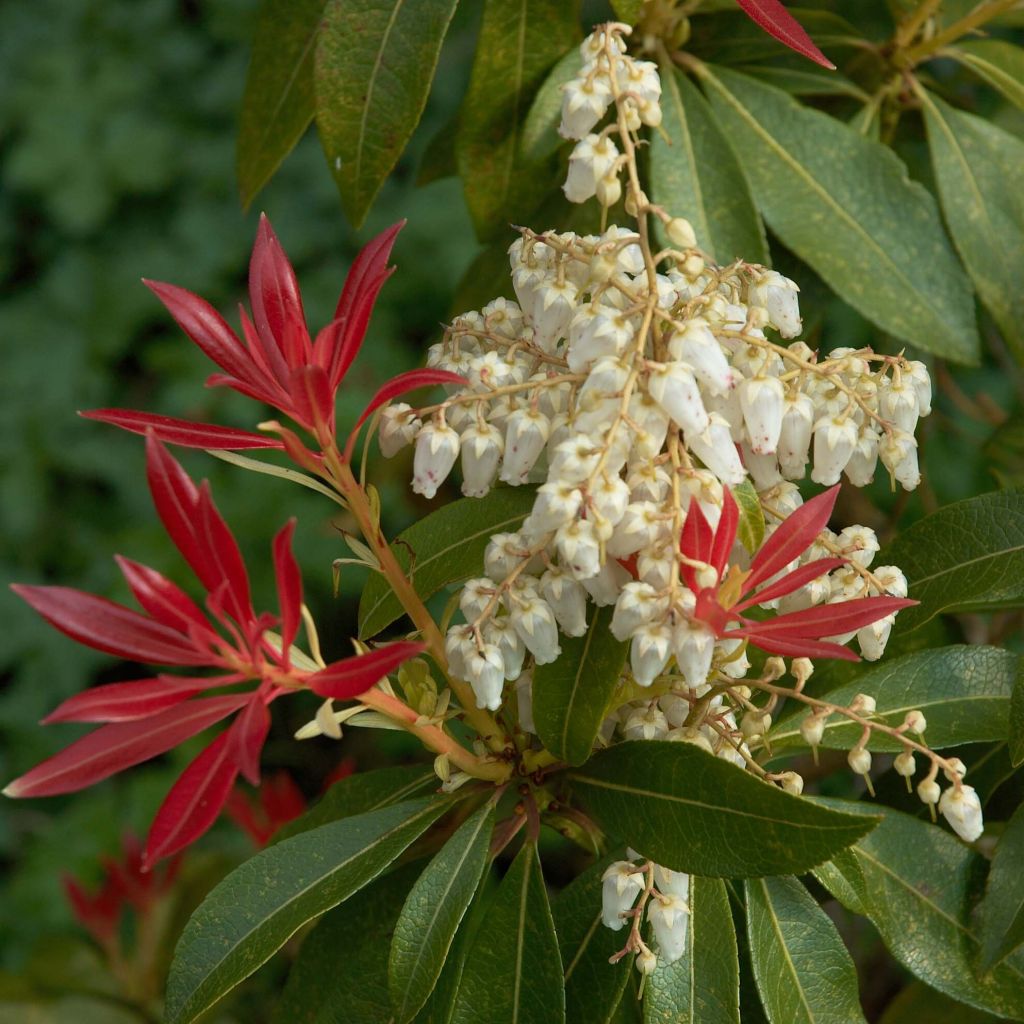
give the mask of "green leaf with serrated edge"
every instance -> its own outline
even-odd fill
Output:
[[[833,923],[800,882],[791,876],[750,880],[745,883],[748,931],[754,974],[763,1005],[772,1024],[865,1024],[859,1002],[856,968]]]
[[[1024,1019],[1024,956],[1016,952],[983,977],[974,969],[982,944],[971,917],[972,906],[985,865],[977,853],[944,828],[890,809],[878,808],[886,813],[878,827],[850,849],[863,871],[866,912],[894,958],[919,979],[956,1000],[997,1015]],[[851,806],[847,801],[819,799],[815,802],[838,808]]]
[[[304,133],[314,116],[313,57],[317,35],[326,0],[265,0],[258,14],[249,69],[242,101],[236,155],[237,173],[242,203],[245,208],[273,175]]]
[[[909,597],[921,603],[899,613],[897,629],[908,631],[921,626],[940,613],[983,610],[1024,605],[1024,487],[985,494],[948,505],[908,527],[876,559],[877,563],[898,565],[909,580]]]
[[[1024,763],[1024,671],[1020,672],[1011,697],[1008,733],[1008,748],[1011,764],[1016,767]]]
[[[533,712],[538,736],[553,754],[571,765],[583,764],[592,752],[595,740],[623,671],[629,643],[619,641],[609,632],[614,608],[606,607],[593,611],[589,629],[583,637],[560,639],[562,652],[555,662],[534,668],[533,677]]]
[[[1024,293],[1020,288],[1024,267],[1024,142],[988,121],[950,107],[938,97],[920,90],[933,169],[943,212],[956,247],[982,301],[1018,358],[1024,358]]]
[[[712,877],[743,877],[800,872],[826,860],[874,827],[877,819],[860,813],[837,813],[765,783],[749,773],[690,744],[653,741],[627,741],[594,755],[583,767],[569,771],[567,778],[590,814],[605,831],[671,869]]]
[[[1024,944],[1024,873],[1020,870],[1024,861],[1024,806],[1017,808],[999,839],[991,863],[984,897],[979,908],[981,951],[979,963],[983,973],[987,973]]]
[[[360,226],[380,188],[398,160],[424,109],[446,32],[459,0],[329,0],[316,46],[315,65],[316,119],[322,145],[348,217],[356,227]]]
[[[856,84],[837,72],[820,69],[774,65],[752,65],[737,66],[736,70],[765,82],[795,96],[844,95],[866,102],[870,99],[867,94]]]
[[[562,1024],[565,1020],[565,988],[558,944],[535,843],[528,841],[523,846],[504,877],[490,906],[486,921],[468,953],[452,1018],[452,1024]]]
[[[440,783],[431,766],[427,765],[390,766],[350,775],[333,784],[315,805],[298,818],[286,824],[273,835],[272,844],[340,819],[372,811],[416,797],[423,796],[439,787]]]
[[[701,73],[712,104],[736,149],[744,153],[744,168],[757,203],[770,228],[786,246],[813,268],[845,301],[882,328],[922,349],[961,362],[975,362],[980,349],[969,283],[945,235],[934,199],[922,186],[908,179],[906,168],[890,149],[867,139],[835,118],[802,106],[782,91],[730,70],[704,66]]]
[[[391,547],[400,565],[407,571],[420,599],[426,599],[447,585],[465,580],[482,572],[484,552],[492,534],[516,530],[533,506],[534,490],[528,487],[495,489],[483,498],[458,500],[440,508],[398,535]],[[361,596],[359,611],[359,637],[364,638],[374,637],[403,614],[402,608],[383,576],[375,575],[369,578]]]
[[[744,548],[752,554],[759,550],[764,538],[765,528],[765,517],[757,492],[749,480],[745,480],[730,489],[738,506],[740,515],[737,530],[737,536]]]
[[[632,957],[625,957],[612,966],[608,959],[622,949],[627,932],[607,929],[602,922],[602,876],[605,869],[623,854],[621,850],[614,855],[601,858],[575,879],[553,899],[551,908],[564,969],[567,1024],[612,1024],[630,975]]]
[[[390,1024],[393,1018],[388,996],[387,977],[387,952],[390,935],[408,892],[424,866],[422,861],[416,861],[386,874],[322,917],[302,943],[272,1017],[273,1024]]]
[[[261,965],[306,923],[337,905],[375,878],[452,805],[448,800],[432,798],[399,804],[325,825],[265,849],[239,867],[213,889],[188,922],[175,951],[167,987],[166,1016],[169,1024],[185,1024],[194,1020]]]
[[[578,3],[565,0],[485,0],[483,18],[468,90],[461,109],[456,154],[468,206],[479,237],[488,240],[511,223],[524,223],[549,189],[556,185],[559,175],[553,163],[523,161],[521,151],[522,123],[537,91],[551,67],[579,40]]]
[[[902,988],[888,1005],[878,1024],[1001,1024],[1002,1019],[956,1002],[918,982],[914,981]]]
[[[578,47],[574,47],[559,60],[538,90],[524,122],[520,143],[520,153],[526,161],[537,161],[549,156],[567,141],[557,133],[560,122],[563,96],[562,86],[576,76],[583,64],[583,59]]]
[[[914,653],[860,672],[847,684],[829,692],[824,699],[839,706],[848,706],[858,693],[875,698],[878,707],[872,719],[892,727],[900,727],[908,710],[921,709],[927,721],[927,742],[934,750],[974,741],[1006,739],[1011,695],[1020,673],[1020,659],[1016,654],[994,647],[978,645],[959,645]],[[848,750],[859,741],[861,727],[838,714],[827,719],[820,745],[826,748]],[[799,732],[800,723],[812,713],[808,708],[786,717],[768,733],[772,752],[796,746],[807,746]],[[897,740],[875,731],[867,747],[874,751],[898,752],[904,748]]]
[[[864,916],[866,912],[865,882],[856,857],[848,849],[839,852],[829,861],[817,866],[812,872],[819,881],[842,905],[852,912]]]
[[[495,810],[492,802],[488,802],[463,823],[426,868],[410,891],[395,926],[388,965],[388,983],[396,1019],[401,1024],[410,1021],[422,1007],[436,984],[464,915],[476,891],[489,858],[489,846],[494,824]]]
[[[661,963],[646,982],[643,1004],[644,1024],[740,1024],[739,985],[739,968],[736,936],[725,885],[721,880],[694,876],[690,879],[688,936],[684,955],[673,964]]]
[[[663,88],[662,102],[663,118],[662,131],[652,133],[650,141],[650,186],[652,198],[672,215],[686,218],[691,222],[699,245],[721,264],[737,258],[767,265],[769,258],[764,230],[740,162],[707,102],[693,84],[681,72],[664,63],[661,69]],[[659,241],[664,245],[668,241],[659,223]]]
[[[988,84],[1001,92],[1006,99],[1024,110],[1024,47],[1002,40],[986,39],[962,41],[944,51],[944,55],[954,58],[972,70]]]

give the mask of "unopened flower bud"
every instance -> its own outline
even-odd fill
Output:
[[[917,793],[922,802],[928,805],[934,805],[938,803],[940,798],[941,792],[939,785],[932,779],[926,779],[917,785]]]
[[[912,751],[906,750],[897,755],[894,761],[894,768],[897,773],[906,778],[910,778],[915,774],[916,768],[916,762]]]
[[[871,768],[872,760],[870,752],[863,748],[855,748],[848,753],[848,762],[851,770],[860,775],[867,775]]]
[[[850,710],[866,716],[872,715],[876,709],[876,701],[874,697],[866,694],[857,694],[850,703]]]
[[[925,717],[920,711],[915,709],[908,712],[904,719],[904,725],[906,729],[919,735],[923,735],[925,731],[927,723]]]
[[[957,757],[946,758],[947,766],[943,767],[943,773],[948,781],[953,782],[957,779],[962,778],[966,775],[967,769],[963,761]]]
[[[798,796],[802,794],[804,786],[804,781],[802,776],[795,772],[791,771],[787,771],[780,776],[780,781],[784,790],[790,794]]]
[[[798,690],[802,689],[813,673],[814,669],[813,663],[809,658],[803,657],[795,658],[791,661],[790,670],[792,676],[796,682]]]
[[[689,249],[696,246],[697,240],[692,224],[686,219],[679,217],[673,217],[665,226],[666,233],[673,244],[682,249]]]
[[[658,963],[658,958],[650,949],[643,949],[637,955],[635,961],[636,968],[641,974],[646,976],[651,974],[657,969]]]
[[[764,734],[771,725],[771,716],[759,710],[750,710],[743,715],[740,722],[740,728],[746,740],[750,741]]]
[[[802,737],[807,744],[813,747],[821,743],[823,736],[825,723],[823,718],[817,715],[812,714],[805,718],[800,725],[800,732]]]
[[[976,792],[970,785],[953,785],[942,793],[939,803],[939,809],[956,833],[966,842],[973,842],[981,836],[984,828],[981,804]]]

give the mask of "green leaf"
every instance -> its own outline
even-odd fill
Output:
[[[769,258],[764,229],[750,193],[750,187],[735,152],[706,101],[697,89],[681,72],[664,63],[661,69],[663,87],[662,106],[664,119],[661,132],[652,133],[650,144],[650,185],[652,198],[672,215],[686,217],[693,226],[699,246],[723,264],[738,258],[767,265]],[[663,229],[659,227],[661,241],[666,242]]]
[[[901,990],[887,1007],[884,1014],[878,1024],[999,1024],[1000,1019],[957,1003],[919,982],[912,982]]]
[[[979,909],[981,948],[980,966],[986,974],[1024,944],[1024,873],[1020,870],[1024,861],[1024,806],[1020,806],[1014,813],[997,843],[990,868],[984,897]]]
[[[434,134],[425,147],[416,178],[416,184],[420,187],[457,174],[454,152],[454,147],[458,129],[458,118],[452,118],[447,122]]]
[[[537,92],[524,123],[520,143],[520,154],[525,161],[539,161],[553,153],[567,141],[558,134],[563,99],[562,86],[576,76],[583,64],[583,59],[578,47],[573,47],[555,65]]]
[[[630,25],[634,25],[639,19],[643,10],[645,0],[611,0],[611,5],[617,19]]]
[[[737,536],[745,549],[752,554],[758,550],[763,542],[765,530],[765,517],[757,492],[750,480],[746,479],[731,489],[739,509],[740,515],[737,531]]]
[[[859,1001],[856,968],[833,923],[800,882],[791,876],[746,881],[748,932],[754,973],[758,989],[769,1020],[775,1024],[865,1024]]]
[[[897,627],[904,631],[918,628],[940,613],[971,611],[1018,606],[1024,602],[1024,488],[984,494],[945,506],[904,530],[884,553],[885,563],[899,565],[909,581],[909,596],[921,604],[900,612]]]
[[[438,61],[441,45],[459,0],[329,0],[317,45],[315,61],[316,117],[323,148],[349,219],[359,228],[385,179],[394,167],[421,116]]]
[[[689,931],[684,955],[673,964],[660,964],[646,982],[644,1001],[644,1024],[740,1024],[739,985],[739,968],[736,936],[725,883],[720,880],[695,876],[690,879],[689,902],[690,906]]]
[[[533,677],[533,712],[538,734],[547,748],[560,759],[571,765],[583,764],[591,754],[595,740],[612,698],[617,689],[628,651],[628,643],[618,641],[609,631],[614,608],[604,607],[593,613],[590,628],[582,638],[561,638],[562,653],[555,662],[534,668]]]
[[[271,842],[275,843],[340,819],[376,810],[424,794],[429,790],[438,788],[439,781],[430,765],[404,765],[386,767],[354,774],[337,781],[310,810],[277,831]]]
[[[236,157],[238,179],[242,203],[245,208],[269,180],[304,133],[314,115],[313,57],[317,35],[326,0],[264,0],[257,19],[251,59],[241,108]]]
[[[586,765],[569,773],[568,778],[601,828],[661,864],[673,869],[711,877],[743,877],[800,872],[822,862],[872,829],[877,819],[861,814],[838,813],[791,795],[690,744],[648,741],[621,742],[591,758]]]
[[[909,180],[905,166],[889,148],[862,137],[856,130],[825,114],[802,106],[783,92],[732,70],[703,68],[710,99],[735,147],[744,154],[744,167],[758,205],[772,231],[827,282],[840,297],[880,327],[921,349],[963,362],[977,361],[979,344],[969,284],[944,234],[934,199],[921,185]]]
[[[388,969],[388,982],[397,1022],[404,1024],[412,1019],[425,1003],[435,985],[450,951],[458,928],[478,886],[489,859],[489,847],[495,814],[493,802],[488,802],[462,824],[431,862],[409,893],[394,930]]]
[[[988,468],[1001,488],[1024,488],[1024,416],[1017,415],[1008,419],[997,428],[984,444],[983,452],[989,464]]]
[[[391,932],[410,888],[424,865],[421,860],[387,874],[323,916],[303,942],[272,1017],[274,1024],[390,1024],[393,1017],[388,995],[387,974],[387,950]]]
[[[1024,673],[1019,673],[1011,698],[1010,707],[1008,733],[1008,745],[1011,764],[1016,767],[1024,763]]]
[[[168,981],[166,1009],[168,1024],[191,1022],[252,973],[306,923],[340,903],[376,877],[452,805],[449,801],[432,798],[407,802],[332,823],[294,837],[262,851],[234,871],[214,888],[190,919],[177,946]]]
[[[1011,694],[1020,675],[1020,659],[1016,654],[994,647],[979,645],[958,645],[913,653],[863,671],[848,683],[822,696],[832,704],[847,706],[859,692],[876,698],[876,721],[898,728],[908,711],[919,708],[927,719],[927,743],[933,750],[974,741],[1007,739]],[[859,739],[861,727],[837,714],[826,721],[821,746],[830,749],[849,750]],[[799,732],[800,723],[812,713],[802,710],[781,720],[768,736],[773,752],[796,746],[806,746]],[[898,752],[904,748],[898,741],[876,731],[867,746],[874,751]]]
[[[933,168],[944,213],[952,238],[982,301],[1018,358],[1024,358],[1024,293],[1019,286],[1024,274],[1024,142],[993,124],[976,116],[955,110],[936,97],[920,89]]]
[[[411,574],[412,581],[418,595],[424,600],[448,585],[463,581],[482,572],[484,552],[492,534],[516,529],[532,508],[535,492],[529,487],[495,489],[481,499],[461,499],[439,508],[399,534],[391,546],[400,565]],[[369,578],[361,596],[359,612],[359,637],[374,637],[403,614],[403,609],[383,576],[376,574]]]
[[[552,903],[552,913],[564,968],[567,1024],[613,1024],[618,1006],[623,999],[630,973],[632,957],[625,957],[613,965],[608,959],[622,948],[624,933],[612,931],[602,925],[602,877],[604,870],[618,857],[608,856],[596,862],[559,893]]]
[[[565,1019],[565,997],[563,973],[555,931],[535,843],[526,842],[508,870],[489,909],[486,925],[482,927],[467,956],[451,1024],[562,1024]]]
[[[875,830],[851,848],[863,874],[867,914],[895,959],[922,981],[954,999],[986,1011],[1016,1019],[1024,1018],[1024,957],[1014,953],[987,976],[979,977],[974,968],[982,943],[971,922],[971,909],[983,863],[979,855],[944,829],[897,811],[886,810],[884,819]],[[832,807],[850,806],[842,801],[826,801]]]
[[[994,39],[964,40],[944,51],[944,55],[951,56],[971,69],[988,84],[998,90],[1013,104],[1024,110],[1024,49],[1012,43]]]
[[[544,196],[558,181],[553,166],[524,161],[521,154],[522,123],[533,99],[549,70],[579,39],[578,4],[564,0],[485,0],[483,18],[468,90],[461,109],[456,154],[468,205],[479,237],[486,240],[506,231],[508,223],[523,223]]]
[[[795,96],[842,95],[852,97],[864,102],[869,101],[869,96],[856,84],[837,72],[815,67],[797,67],[774,65],[745,65],[735,69]]]
[[[813,874],[830,893],[847,909],[862,916],[866,916],[866,899],[864,878],[857,860],[851,850],[847,849],[835,854],[832,859],[813,869]]]

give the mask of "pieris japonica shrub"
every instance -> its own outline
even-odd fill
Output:
[[[679,86],[669,48],[681,46],[684,17],[671,3],[652,5],[640,26],[608,21],[586,35],[558,86],[557,133],[567,141],[562,190],[599,213],[596,231],[541,220],[508,230],[506,288],[472,309],[460,311],[425,353],[424,364],[387,380],[354,422],[339,422],[335,400],[359,351],[400,223],[367,244],[349,271],[332,321],[311,334],[297,280],[268,220],[261,220],[249,272],[249,308],[234,329],[203,299],[172,284],[146,282],[189,338],[218,366],[210,379],[276,411],[256,431],[101,408],[85,415],[145,437],[148,484],[157,514],[199,585],[187,588],[125,557],[117,559],[140,611],[65,587],[15,586],[31,607],[71,639],[153,668],[144,678],[94,687],[61,703],[46,721],[98,723],[98,728],[7,785],[9,797],[72,793],[212,729],[218,730],[168,791],[142,851],[133,851],[139,877],[199,841],[227,806],[239,811],[236,780],[255,785],[275,706],[303,707],[296,742],[335,744],[352,727],[409,732],[423,746],[423,763],[351,775],[214,888],[183,930],[167,987],[169,1021],[196,1020],[309,925],[282,1000],[282,1014],[332,1020],[553,1022],[749,1020],[757,996],[771,1022],[861,1020],[856,969],[822,903],[826,897],[871,920],[895,958],[926,983],[978,1009],[1024,1019],[1024,960],[1018,946],[1024,893],[1011,875],[1021,824],[1005,826],[976,925],[967,879],[976,877],[993,783],[964,742],[1009,739],[1015,659],[1008,651],[981,645],[904,647],[902,657],[885,656],[910,617],[912,631],[940,611],[1014,599],[980,594],[972,575],[962,598],[935,594],[952,546],[977,562],[996,557],[977,549],[976,509],[935,529],[946,538],[936,555],[927,520],[885,549],[872,526],[849,521],[847,495],[878,480],[907,496],[922,484],[919,422],[933,411],[931,372],[924,363],[881,337],[878,348],[804,339],[801,284],[766,264],[763,251],[713,256],[706,225],[653,196],[650,181],[667,158],[662,147],[680,144]],[[286,477],[336,503],[351,525],[351,562],[370,572],[349,656],[325,661],[292,546],[294,519],[280,526],[270,543],[278,593],[273,612],[252,594],[240,549],[205,483],[185,473],[170,449],[176,445],[210,450],[242,469]],[[406,458],[409,488],[438,507],[395,539],[382,529],[374,452]],[[779,5],[765,1],[741,5],[819,63],[828,63]],[[360,994],[340,989],[330,972],[355,950],[375,985]],[[76,889],[76,908],[105,943],[112,926]],[[1020,505],[1005,506],[1003,529],[1020,531]],[[675,62],[718,81],[684,50]],[[741,983],[740,946],[757,994]]]

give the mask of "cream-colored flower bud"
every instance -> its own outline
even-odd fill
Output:
[[[665,227],[666,233],[673,244],[682,249],[694,248],[697,244],[697,239],[692,224],[686,219],[679,217],[674,217],[669,220]]]
[[[863,748],[855,748],[848,753],[848,762],[851,769],[857,774],[866,776],[870,771],[872,763],[872,757],[869,751]]]
[[[770,715],[758,710],[748,710],[742,717],[740,723],[740,729],[744,737],[748,742],[763,735],[770,727],[772,720]]]
[[[791,659],[790,670],[792,676],[796,682],[798,690],[801,690],[812,675],[814,671],[814,664],[809,658],[803,657]]]
[[[947,789],[942,795],[939,801],[939,809],[956,833],[966,842],[973,842],[982,836],[984,826],[981,804],[976,792],[970,785],[954,785]]]
[[[928,805],[934,805],[939,802],[941,794],[941,790],[938,784],[932,779],[926,779],[917,785],[917,793],[922,802]]]
[[[641,974],[646,976],[652,974],[657,969],[658,963],[658,957],[650,950],[645,948],[638,953],[635,960],[635,964],[636,968]]]
[[[943,768],[943,773],[948,781],[953,782],[959,778],[963,778],[967,772],[966,764],[958,757],[946,758],[947,766]]]
[[[801,736],[808,745],[815,747],[821,743],[823,737],[825,722],[823,717],[813,714],[807,717],[801,722],[800,729]]]
[[[922,712],[916,709],[908,712],[904,719],[904,725],[906,729],[919,735],[923,735],[926,729],[927,723],[926,719]]]
[[[804,781],[802,776],[795,772],[791,771],[787,771],[781,775],[780,781],[783,789],[790,794],[798,796],[802,794],[804,786]]]
[[[916,771],[916,762],[912,750],[905,750],[894,758],[894,770],[900,775],[908,779],[914,775]]]
[[[854,697],[849,706],[851,710],[864,716],[869,716],[875,713],[876,707],[876,699],[872,696],[861,693]]]

